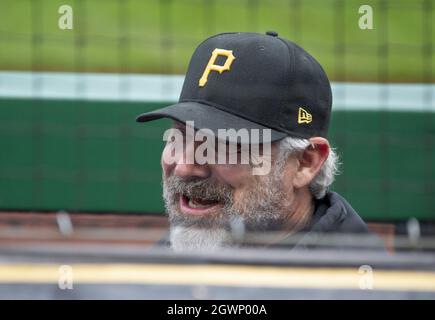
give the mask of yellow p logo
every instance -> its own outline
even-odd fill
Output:
[[[204,71],[202,76],[199,81],[199,86],[202,87],[207,83],[209,73],[213,70],[218,72],[221,74],[223,71],[230,70],[230,67],[235,58],[233,54],[233,51],[231,50],[220,49],[216,48],[212,53],[212,55]],[[224,65],[215,65],[216,60],[219,55],[227,57],[226,61],[225,61]]]

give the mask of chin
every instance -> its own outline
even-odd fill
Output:
[[[231,236],[229,232],[222,228],[201,228],[190,226],[191,227],[181,226],[171,226],[170,231],[170,241],[172,249],[177,252],[202,252],[206,253],[216,251],[229,245],[231,240]]]

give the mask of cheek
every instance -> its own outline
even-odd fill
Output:
[[[284,168],[282,176],[282,184],[284,189],[290,191],[294,190],[294,180],[297,173],[295,161],[289,161]]]
[[[249,184],[252,179],[252,170],[251,166],[247,165],[214,165],[213,168],[214,174],[218,180],[220,180],[226,184],[227,184],[234,188],[236,192],[239,188],[243,188],[245,185]]]
[[[173,152],[172,148],[170,148],[168,144],[166,144],[162,152],[161,159],[161,164],[163,173],[165,177],[169,176],[173,170],[175,166],[175,162],[170,160],[173,160]]]
[[[217,178],[223,182],[229,185],[233,188],[233,201],[236,206],[240,205],[244,203],[244,199],[248,198],[247,196],[251,191],[252,186],[257,182],[255,178],[252,174],[252,167],[248,165],[216,165],[214,168],[214,172]]]
[[[241,205],[246,204],[247,199],[252,199],[252,195],[256,193],[256,189],[257,185],[261,182],[256,179],[257,178],[251,176],[249,180],[246,180],[246,183],[245,183],[238,188],[234,190],[234,202],[237,206],[237,204]]]

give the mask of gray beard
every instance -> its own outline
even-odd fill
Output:
[[[233,203],[233,190],[228,186],[222,186],[213,181],[204,180],[200,181],[184,181],[178,177],[172,176],[163,179],[163,196],[167,213],[168,213],[171,226],[170,231],[170,239],[171,247],[175,252],[196,251],[214,251],[223,247],[236,245],[233,238],[235,233],[233,227],[242,224],[243,230],[252,231],[262,231],[278,229],[284,225],[291,210],[291,203],[286,201],[281,182],[282,165],[278,164],[274,165],[266,181],[258,181],[238,204]],[[188,217],[178,211],[178,202],[180,193],[197,196],[218,198],[224,205],[218,214],[211,217]]]
[[[232,241],[230,232],[226,229],[220,228],[207,229],[203,228],[187,227],[174,225],[176,226],[171,225],[170,232],[170,238],[171,248],[176,252],[187,252],[191,251],[200,252],[212,252],[231,244]]]

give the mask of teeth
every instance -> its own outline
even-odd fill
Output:
[[[195,208],[206,208],[210,206],[211,205],[203,205],[199,203],[194,201],[193,199],[189,199],[189,202],[188,203],[190,207]]]

